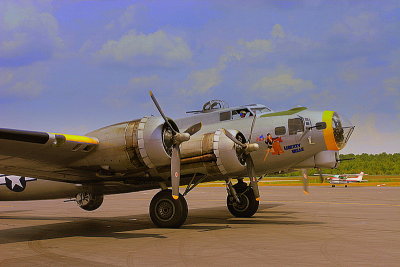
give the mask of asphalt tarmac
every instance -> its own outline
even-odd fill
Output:
[[[305,196],[299,186],[262,186],[261,190],[262,200],[258,213],[252,218],[241,219],[232,217],[225,206],[226,192],[225,187],[198,187],[188,195],[189,217],[185,225],[179,229],[165,229],[155,228],[148,217],[148,204],[157,190],[120,195],[106,196],[102,207],[93,212],[86,212],[77,207],[75,203],[60,200],[21,202],[0,202],[0,266],[184,266],[399,266],[400,258],[400,187],[336,187],[322,186],[310,188],[311,194]]]

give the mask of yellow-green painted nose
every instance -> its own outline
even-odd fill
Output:
[[[328,150],[334,150],[338,151],[344,148],[353,131],[355,126],[352,125],[345,117],[341,116],[336,112],[332,111],[324,111],[322,115],[322,121],[326,122],[327,127],[323,131],[325,143]]]

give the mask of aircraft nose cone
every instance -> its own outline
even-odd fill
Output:
[[[347,143],[353,131],[355,126],[346,118],[333,111],[323,111],[323,120],[326,124],[326,129],[323,130],[325,142],[326,144],[327,150],[332,150],[337,151],[343,149]]]
[[[347,143],[355,127],[347,118],[342,115],[340,115],[336,112],[334,112],[332,118],[332,122],[333,134],[337,145],[339,149],[343,149]]]

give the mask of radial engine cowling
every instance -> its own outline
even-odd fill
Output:
[[[189,173],[220,174],[239,174],[245,170],[245,163],[237,147],[220,129],[214,132],[203,134],[196,134],[192,136],[189,141],[181,143],[181,170],[182,174]],[[142,118],[137,130],[138,142],[138,148],[142,161],[150,168],[157,168],[158,172],[164,176],[168,176],[172,144],[171,139],[172,133],[168,126],[160,118],[152,117]],[[228,130],[240,140],[245,140],[244,135],[236,130]],[[173,128],[177,126],[171,121],[169,121]]]
[[[215,132],[192,136],[190,140],[181,144],[182,172],[185,173],[191,173],[195,172],[208,174],[211,175],[224,175],[228,174],[233,176],[241,174],[245,169],[245,163],[237,147],[220,129]],[[241,140],[245,140],[243,134],[242,134],[236,130],[229,130],[233,135],[238,137]]]

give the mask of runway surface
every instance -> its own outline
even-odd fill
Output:
[[[22,202],[0,202],[0,266],[222,266],[399,266],[400,256],[400,187],[310,187],[311,195],[304,195],[300,187],[278,186],[270,187],[264,185],[261,189],[262,200],[259,211],[253,218],[241,219],[232,217],[225,206],[226,192],[225,187],[201,187],[194,190],[188,195],[189,217],[185,225],[179,229],[155,229],[148,216],[148,204],[157,190],[111,196],[107,196],[101,208],[93,212],[83,211],[72,202],[65,203],[61,200]]]

